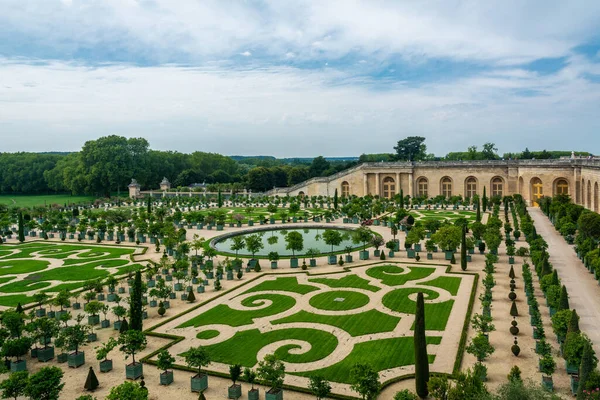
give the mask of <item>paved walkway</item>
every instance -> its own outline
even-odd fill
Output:
[[[529,208],[529,213],[534,221],[538,233],[542,235],[548,244],[548,249],[550,256],[550,261],[557,270],[562,283],[566,286],[570,297],[569,301],[571,309],[576,309],[580,319],[580,329],[587,334],[594,344],[597,355],[600,350],[600,287],[598,283],[585,267],[582,261],[577,258],[572,245],[568,245],[561,235],[556,231],[548,219],[539,208]]]

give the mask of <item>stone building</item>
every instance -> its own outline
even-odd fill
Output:
[[[160,184],[160,190],[163,191],[169,191],[171,188],[171,184],[167,178],[165,177],[164,177]]]
[[[140,197],[140,186],[136,180],[137,179],[132,179],[131,183],[128,185],[129,193],[129,197],[134,199]]]
[[[537,205],[537,200],[544,196],[552,196],[558,194],[568,194],[577,203],[597,212],[599,208],[600,160],[592,159],[571,158],[554,160],[503,160],[469,161],[405,162],[364,163],[328,177],[316,177],[288,188],[276,188],[267,193],[271,195],[284,195],[333,196],[336,188],[340,196],[356,195],[361,196],[369,194],[389,198],[403,190],[404,194],[413,197],[422,196],[430,198],[440,195],[447,197],[459,195],[463,197],[471,197],[475,194],[482,195],[484,186],[488,196],[520,194],[531,205]]]

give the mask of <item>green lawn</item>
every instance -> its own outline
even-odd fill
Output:
[[[370,310],[362,313],[350,315],[323,315],[315,314],[305,311],[301,311],[288,317],[273,321],[273,324],[281,324],[299,322],[316,323],[329,325],[340,328],[352,336],[359,336],[376,333],[393,331],[401,319],[375,310]]]
[[[412,266],[408,267],[401,267],[394,265],[385,265],[368,269],[366,272],[369,276],[380,280],[384,284],[388,286],[399,286],[404,285],[407,281],[422,279],[432,274],[436,268],[416,267]],[[408,274],[404,274],[405,268],[409,268],[410,272]]]
[[[408,296],[413,293],[423,292],[425,301],[425,313],[426,329],[431,330],[445,330],[450,313],[454,303],[454,299],[439,303],[428,303],[427,300],[433,300],[438,298],[439,294],[434,291],[426,289],[408,288],[400,288],[386,294],[382,300],[383,305],[393,311],[404,313],[414,314],[416,310],[416,302],[411,300]]]
[[[299,284],[296,277],[279,277],[274,280],[267,280],[253,287],[245,292],[246,293],[256,292],[263,291],[280,291],[297,293],[303,295],[316,290],[320,290],[317,287],[303,284]]]
[[[458,292],[461,282],[461,278],[459,277],[440,276],[430,281],[419,283],[419,285],[432,286],[441,288],[449,291],[451,295],[455,296]]]
[[[196,327],[214,324],[222,324],[235,327],[252,324],[254,318],[259,318],[278,314],[292,308],[296,303],[295,299],[291,297],[279,294],[259,294],[245,299],[240,303],[246,307],[257,307],[264,304],[264,300],[271,300],[272,304],[267,307],[255,310],[242,311],[233,309],[226,305],[219,305],[181,324],[178,328],[182,328],[192,326]]]
[[[334,351],[338,344],[338,340],[334,335],[320,330],[312,329],[293,328],[271,331],[262,333],[257,329],[239,331],[230,339],[214,345],[206,346],[212,361],[230,364],[238,363],[245,367],[253,367],[258,361],[256,355],[265,345],[285,340],[300,340],[310,343],[310,350],[301,354],[294,354],[289,350],[298,349],[298,345],[289,345],[281,346],[275,351],[275,355],[285,362],[296,363],[304,363],[317,361],[326,357]]]
[[[6,204],[10,206],[23,207],[32,207],[56,204],[60,205],[76,203],[90,202],[96,199],[92,196],[73,196],[66,194],[68,195],[0,195],[0,203]]]
[[[0,261],[0,275],[2,276],[6,275],[21,274],[31,272],[40,271],[47,268],[49,265],[49,261],[33,260],[14,260],[10,261]]]
[[[414,364],[414,349],[412,337],[399,337],[397,338],[385,339],[363,342],[355,345],[351,353],[343,360],[329,367],[313,371],[301,372],[296,375],[307,376],[319,375],[330,381],[345,383],[351,383],[349,372],[356,363],[370,364],[376,371],[380,371],[392,368]],[[441,341],[441,337],[427,337],[427,344],[439,344]],[[429,354],[429,360],[431,364],[434,360],[435,356]]]
[[[197,338],[200,339],[207,339],[205,340],[211,339],[218,336],[219,335],[219,331],[215,330],[204,330],[206,331],[201,331],[201,332],[197,334]]]
[[[334,288],[357,288],[371,291],[376,292],[380,290],[380,288],[376,286],[371,285],[369,281],[356,275],[346,275],[341,278],[337,279],[333,278],[319,278],[309,279],[310,282],[320,283],[328,286]]]
[[[311,298],[309,302],[311,306],[321,310],[338,311],[343,311],[350,310],[362,307],[369,303],[369,296],[358,292],[337,290],[335,291],[329,291],[318,294]],[[336,300],[344,299],[341,301],[336,301]]]

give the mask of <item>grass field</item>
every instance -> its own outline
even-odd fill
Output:
[[[61,205],[88,202],[95,200],[95,196],[80,196],[62,195],[58,195],[0,195],[0,204],[5,204],[10,206],[25,207],[32,207],[56,204]]]
[[[348,372],[354,364],[362,362],[369,363],[378,371],[414,364],[413,334],[412,329],[416,304],[416,292],[424,292],[425,299],[426,329],[444,332],[454,305],[454,296],[458,295],[462,278],[443,274],[439,267],[420,267],[409,265],[384,264],[369,267],[358,273],[330,274],[314,278],[303,275],[261,278],[242,293],[222,303],[211,306],[180,324],[177,328],[196,327],[196,338],[200,340],[213,340],[206,347],[214,361],[229,364],[239,363],[246,367],[254,367],[258,361],[257,357],[266,346],[284,361],[294,364],[307,363],[322,360],[328,367],[306,372],[291,371],[287,373],[305,376],[318,374],[334,382],[349,383]],[[235,328],[235,334],[219,341],[221,324]],[[439,344],[442,338],[432,332],[427,339],[429,344]],[[343,358],[336,347],[343,344]],[[331,364],[326,360],[336,354]],[[299,306],[307,303],[312,307],[306,308]],[[436,351],[428,357],[433,361]],[[436,271],[435,278],[427,280]],[[437,302],[441,295],[445,301]],[[426,280],[420,283],[414,283],[418,280]]]

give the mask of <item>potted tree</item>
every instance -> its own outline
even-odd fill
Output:
[[[268,254],[269,261],[271,262],[271,269],[277,269],[278,265],[279,256],[278,252],[274,251],[273,251]]]
[[[551,354],[545,354],[539,361],[539,368],[542,373],[542,384],[547,390],[552,391],[553,389],[553,382],[552,375],[555,371],[556,367],[556,364]]]
[[[121,327],[122,322],[121,318],[122,318],[127,314],[127,310],[123,306],[119,305],[112,307],[113,314],[119,319],[113,323],[113,329],[118,331]]]
[[[439,247],[445,251],[445,260],[451,260],[457,247],[460,245],[462,232],[461,228],[457,226],[442,226],[436,233],[432,235],[432,239],[439,245]]]
[[[380,256],[380,252],[379,247],[383,246],[385,243],[384,239],[381,236],[377,235],[372,235],[371,239],[371,243],[374,248],[375,246],[374,254],[375,258]]]
[[[351,253],[353,249],[352,246],[346,246],[344,250],[346,254],[345,257],[345,263],[349,263],[353,261],[353,257],[352,257]]]
[[[191,348],[187,351],[184,356],[186,363],[190,368],[198,368],[198,373],[191,377],[191,392],[202,392],[208,388],[208,375],[202,373],[201,368],[209,365],[211,361],[208,353],[205,348],[198,346],[199,347]]]
[[[43,303],[47,301],[49,297],[45,292],[39,292],[33,295],[34,302],[38,304],[39,308],[35,310],[35,316],[38,317],[42,317],[46,315],[46,313],[45,308],[42,308]]]
[[[292,250],[292,258],[290,258],[290,264],[291,268],[298,268],[298,259],[295,255],[295,251],[302,251],[304,247],[304,238],[302,234],[296,231],[291,231],[285,236],[286,246],[286,250]]]
[[[283,400],[283,389],[282,389],[285,373],[285,365],[273,354],[267,354],[263,361],[259,362],[257,372],[260,379],[265,382],[265,384],[271,387],[265,394],[265,400]]]
[[[228,389],[228,399],[239,399],[242,395],[242,387],[240,384],[236,384],[236,382],[239,378],[241,374],[242,370],[240,364],[236,364],[229,367],[230,376],[232,381],[232,385]]]
[[[397,242],[396,242],[392,240],[388,240],[390,241],[386,242],[386,247],[389,250],[388,255],[390,258],[395,256],[395,250]]]
[[[121,346],[120,350],[125,353],[127,359],[130,355],[132,358],[132,363],[126,365],[126,378],[129,379],[135,380],[143,375],[143,364],[135,361],[135,354],[145,348],[147,343],[145,334],[140,331],[130,329],[120,335],[117,343]]]
[[[93,300],[84,305],[84,309],[86,313],[90,314],[88,317],[88,323],[91,327],[100,323],[100,318],[99,314],[104,304],[96,300]]]
[[[367,249],[366,251],[367,244],[371,239],[373,235],[371,231],[367,227],[361,226],[354,231],[353,236],[353,242],[357,244],[362,242],[363,250],[359,251],[359,256],[360,260],[365,260],[369,259],[369,253]]]
[[[163,371],[160,375],[160,385],[170,385],[173,381],[174,374],[172,370],[170,372],[169,369],[172,369],[175,361],[175,358],[164,348],[157,356],[157,368]]]
[[[85,363],[85,354],[83,351],[79,351],[79,347],[87,341],[87,335],[89,331],[89,327],[81,324],[83,318],[83,314],[79,314],[76,320],[76,324],[68,326],[61,331],[61,335],[63,335],[65,344],[68,349],[73,350],[73,352],[68,355],[68,366],[72,368],[77,368]]]
[[[17,360],[10,363],[10,370],[12,373],[17,372],[24,371],[27,369],[26,360],[20,358],[27,354],[33,343],[33,341],[30,337],[24,336],[19,337],[11,339],[5,341],[2,347],[3,354],[7,357],[15,357]]]
[[[341,233],[337,230],[329,229],[324,231],[323,235],[323,239],[326,244],[331,246],[331,252],[328,258],[328,265],[335,265],[337,262],[337,258],[334,254],[334,246],[339,246],[342,241],[342,237]]]
[[[316,258],[318,255],[319,254],[319,250],[315,248],[308,248],[305,255],[308,257],[309,257],[309,263],[310,267],[316,267],[317,263],[316,262]]]
[[[431,239],[430,239],[425,242],[425,246],[427,253],[427,258],[428,260],[432,260],[433,258],[433,253],[436,247],[435,242]]]
[[[515,263],[515,259],[514,258],[516,250],[514,245],[508,245],[506,249],[507,254],[509,257],[509,264],[512,265]]]
[[[96,359],[101,362],[99,364],[100,368],[100,372],[104,373],[113,370],[113,361],[108,359],[107,358],[108,354],[116,347],[118,343],[115,339],[111,337],[99,347],[97,348],[96,353]]]
[[[59,331],[59,322],[54,319],[46,317],[42,317],[35,320],[30,324],[34,327],[35,334],[34,336],[44,347],[38,349],[37,355],[38,361],[45,362],[54,358],[54,347],[48,345],[51,341],[51,337],[56,337]]]
[[[253,370],[249,368],[245,368],[244,370],[243,377],[250,385],[251,383],[251,388],[248,392],[248,400],[259,400],[259,392],[257,388],[256,390],[253,386],[256,380],[257,374]]]

